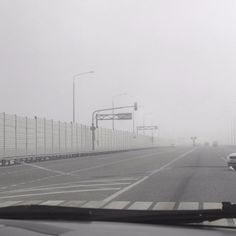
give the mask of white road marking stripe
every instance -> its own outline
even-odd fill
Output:
[[[16,205],[38,205],[44,201],[40,200],[27,200],[29,201],[24,201]]]
[[[111,186],[120,185],[127,185],[131,183],[105,183],[103,184],[95,184],[79,185],[74,185],[53,187],[41,188],[31,188],[22,190],[22,189],[13,190],[1,192],[1,194],[12,193],[22,192],[21,193],[27,192],[42,191],[48,190],[59,189],[75,188],[84,187],[89,187],[104,186],[108,186],[113,185]]]
[[[5,207],[14,205],[21,202],[22,201],[5,201],[7,202],[2,202],[0,203],[0,207]]]
[[[139,201],[135,202],[127,209],[138,210],[146,210],[151,206],[152,202],[137,202]]]
[[[81,206],[83,208],[100,208],[106,204],[108,202],[102,201],[90,201]]]
[[[233,222],[236,227],[236,219],[234,217]]]
[[[65,206],[71,207],[69,206],[74,207],[78,207],[86,203],[86,201],[67,201],[65,202],[60,205]]]
[[[32,167],[46,171],[53,173],[55,173],[63,175],[68,175],[75,176],[77,175],[74,175],[71,173],[64,172],[60,171],[47,168],[37,165],[33,164],[31,164],[23,162],[23,165],[31,166]]]
[[[132,188],[148,179],[153,175],[156,174],[161,171],[167,167],[168,167],[175,162],[183,158],[195,150],[195,148],[191,150],[182,154],[176,158],[159,168],[151,172],[148,176],[144,176],[143,178],[132,184],[111,195],[105,199],[103,200],[106,201],[111,201],[119,196],[125,192],[126,192]]]
[[[103,208],[110,209],[124,209],[129,203],[129,201],[114,201],[110,203]]]
[[[178,208],[178,210],[198,210],[199,208],[199,203],[197,202],[180,202]]]
[[[65,201],[62,200],[50,200],[43,202],[39,205],[50,205],[55,206],[59,205]]]
[[[148,179],[148,176],[146,176],[136,182],[126,187],[115,193],[111,195],[105,199],[103,200],[108,202],[111,201],[116,198],[120,195],[129,190],[135,186],[141,183],[147,179]]]
[[[68,184],[73,184],[90,183],[101,183],[112,182],[127,181],[131,181],[139,179],[137,178],[120,178],[118,179],[102,179],[90,180],[74,181],[60,183],[56,184],[44,185],[40,185],[36,187],[26,188],[22,189],[24,190],[26,189],[46,187],[52,187],[61,186],[65,185],[68,186]],[[25,184],[25,182],[23,183],[19,183],[21,184]],[[52,177],[54,177],[53,175]],[[6,188],[5,186],[4,188]]]
[[[221,209],[222,207],[222,203],[214,202],[204,202],[203,205],[203,209]]]
[[[62,194],[73,193],[88,192],[105,191],[109,191],[118,190],[121,188],[105,188],[101,189],[87,189],[79,190],[63,191],[53,192],[41,193],[27,194],[15,195],[5,196],[1,196],[0,199],[14,198],[23,197],[35,196],[50,195]]]
[[[158,202],[153,208],[152,210],[173,210],[175,205],[175,202]]]

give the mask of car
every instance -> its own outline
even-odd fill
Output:
[[[236,168],[236,153],[232,153],[228,155],[226,159],[227,159],[228,168],[229,167],[231,167]]]

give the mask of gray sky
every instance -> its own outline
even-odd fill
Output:
[[[94,69],[95,74],[86,76],[76,82],[76,90],[77,116],[79,123],[90,124],[92,110],[111,106],[111,99],[114,94],[126,92],[128,95],[116,99],[116,105],[128,105],[137,100],[141,106],[136,115],[137,124],[141,124],[144,114],[148,114],[145,119],[147,124],[157,124],[160,128],[160,136],[189,139],[190,135],[197,135],[200,141],[217,139],[222,142],[227,141],[229,126],[236,108],[235,81],[236,71],[236,1],[232,0],[115,0],[0,0],[0,111],[13,114],[44,117],[57,120],[72,121],[72,76],[77,73]],[[117,128],[131,130],[132,126],[130,121],[117,123]]]

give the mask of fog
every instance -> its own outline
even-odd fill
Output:
[[[231,141],[232,125],[236,107],[235,89],[236,85],[236,26],[236,2],[232,0],[225,1],[209,0],[94,0],[14,0],[0,0],[0,112],[32,117],[36,116],[65,121],[72,122],[72,87],[73,75],[82,72],[94,70],[94,74],[85,75],[76,81],[76,120],[80,123],[91,125],[91,114],[94,110],[111,107],[112,97],[120,93],[128,93],[115,99],[115,106],[131,105],[137,100],[139,108],[135,115],[136,125],[142,125],[145,119],[145,125],[158,125],[159,129],[158,135],[162,137],[184,139],[190,142],[190,136],[197,136],[199,142],[218,140],[223,144]],[[132,121],[116,121],[116,129],[132,130]],[[99,123],[104,127],[111,127],[111,122]]]

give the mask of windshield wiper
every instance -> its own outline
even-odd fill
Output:
[[[0,208],[0,219],[13,219],[36,220],[52,220],[75,221],[98,221],[121,222],[134,223],[157,224],[162,224],[175,225],[182,224],[201,223],[205,221],[213,221],[221,219],[229,219],[236,218],[236,204],[232,204],[229,202],[222,202],[222,209],[190,210],[171,210],[166,211],[164,210],[160,211],[150,210],[128,210],[106,209],[83,208],[79,208],[59,206],[36,205],[32,205],[12,206],[8,207]]]

